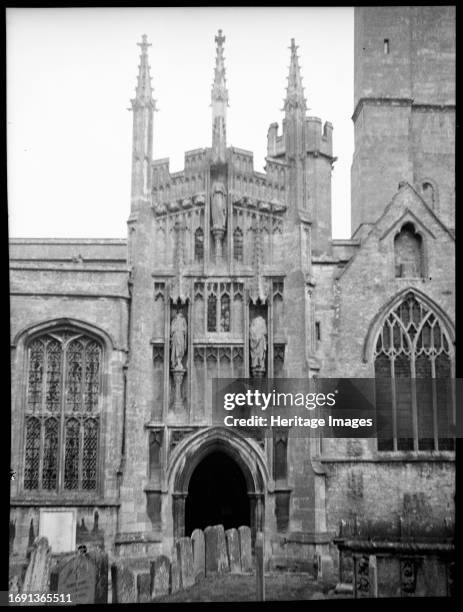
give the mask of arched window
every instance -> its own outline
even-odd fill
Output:
[[[431,309],[411,291],[386,317],[376,339],[374,357],[376,384],[376,406],[378,423],[378,450],[453,450],[453,440],[449,434],[454,412],[452,388],[450,382],[452,375],[452,355],[450,341],[442,323]]]
[[[28,347],[27,393],[25,411],[25,436],[24,489],[48,491],[93,491],[97,489],[97,479],[99,424],[99,400],[101,389],[101,369],[102,347],[95,339],[73,330],[68,329],[46,333],[33,339]]]
[[[207,289],[208,294],[207,303],[207,332],[230,332],[231,328],[231,302],[230,295],[232,287],[230,283],[209,283]]]
[[[194,239],[194,255],[195,261],[199,262],[203,261],[204,255],[204,234],[202,228],[198,227],[195,232]]]
[[[241,228],[235,228],[233,235],[233,249],[234,259],[239,262],[243,262],[243,234]]]
[[[210,293],[208,297],[207,306],[207,332],[213,332],[217,331],[217,298],[214,293]]]
[[[221,294],[221,302],[220,325],[220,331],[229,332],[230,330],[230,296],[226,293]]]
[[[419,277],[423,277],[423,259],[422,238],[415,230],[414,226],[410,223],[406,223],[395,237],[394,242],[395,270],[395,276],[404,278]]]
[[[435,209],[436,199],[435,189],[431,182],[426,181],[422,183],[421,189],[423,198],[432,209]]]

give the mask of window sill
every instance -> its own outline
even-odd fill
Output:
[[[376,463],[399,462],[455,462],[455,451],[381,451],[383,452],[373,454],[369,456],[352,457],[346,456],[321,456],[316,458],[322,463]]]
[[[28,496],[21,495],[21,496],[12,497],[10,501],[10,506],[30,506],[53,507],[101,506],[114,507],[120,506],[120,502],[114,498],[101,498],[96,496],[84,498],[81,496],[78,498],[55,498],[35,496],[30,495]]]

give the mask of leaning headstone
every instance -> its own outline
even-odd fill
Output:
[[[181,581],[181,574],[177,556],[176,546],[174,544],[171,565],[170,579],[170,583],[169,592],[174,593],[181,589],[182,586]]]
[[[152,590],[152,597],[160,597],[169,594],[171,564],[171,561],[165,556],[161,555],[151,562]]]
[[[240,548],[241,567],[241,571],[246,573],[248,572],[252,572],[253,568],[252,558],[251,537],[251,529],[247,526],[240,526],[238,529]]]
[[[205,540],[203,531],[199,529],[195,529],[192,534],[191,537],[193,549],[193,560],[195,581],[197,582],[202,579],[205,575]]]
[[[256,569],[256,597],[257,601],[265,601],[265,586],[264,563],[264,541],[262,532],[257,532],[256,537],[255,547]]]
[[[180,568],[181,578],[183,588],[187,588],[193,586],[195,582],[193,559],[193,555],[192,542],[190,537],[181,537],[176,541],[177,552],[177,556]]]
[[[238,532],[236,528],[231,528],[233,529],[229,529],[225,532],[229,564],[230,569],[231,573],[241,573],[240,547],[239,542],[239,537]]]
[[[51,549],[46,537],[40,537],[35,541],[33,549],[31,553],[30,560],[23,583],[22,593],[45,593],[49,592],[49,574],[51,562]]]
[[[222,525],[208,526],[204,531],[205,539],[206,571],[206,574],[222,573],[229,570],[227,551],[226,546],[225,533]]]

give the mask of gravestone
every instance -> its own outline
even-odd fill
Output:
[[[369,555],[369,580],[370,594],[370,598],[378,598],[378,591],[377,568],[377,563],[375,555]]]
[[[193,559],[193,555],[192,542],[190,537],[181,537],[176,541],[177,557],[180,569],[182,585],[183,588],[187,588],[193,586],[195,582]]]
[[[231,573],[241,573],[241,565],[240,552],[239,537],[238,532],[236,528],[231,528],[233,529],[229,529],[225,532],[226,538],[227,548],[229,564]]]
[[[325,583],[336,582],[334,567],[334,563],[330,555],[324,554],[317,554],[317,580],[322,581]]]
[[[240,549],[241,567],[241,571],[246,573],[248,572],[252,572],[253,568],[252,558],[251,537],[251,529],[247,526],[240,526],[238,529]]]
[[[169,594],[170,581],[171,563],[169,559],[165,556],[161,555],[151,562],[152,590],[152,597],[158,597]]]
[[[170,580],[170,587],[169,589],[170,593],[174,593],[182,588],[180,567],[178,562],[177,555],[176,546],[174,545],[173,549],[171,565]]]
[[[136,577],[137,583],[137,603],[147,603],[151,601],[151,579],[150,572],[142,571],[137,573]]]
[[[228,571],[229,568],[225,536],[223,525],[208,526],[204,531],[205,541],[206,574],[221,573]]]
[[[30,557],[30,561],[27,569],[22,588],[22,593],[45,593],[49,592],[49,574],[51,562],[51,550],[46,537],[41,537],[36,540]]]
[[[111,567],[112,585],[112,603],[137,603],[139,596],[139,587],[145,588],[145,578],[139,580],[139,575],[144,574],[149,574],[150,570],[150,564],[148,559],[144,558],[126,558],[124,559],[119,559],[113,563]]]
[[[102,571],[101,566],[106,568],[107,575],[107,563],[102,560],[97,571],[97,566],[96,559],[85,553],[79,553],[68,559],[66,559],[53,568],[50,578],[50,591],[54,593],[69,594],[72,604],[79,604],[107,603],[108,599],[107,586],[107,576],[105,581],[101,578]]]
[[[264,563],[264,541],[262,532],[257,532],[256,537],[255,547],[256,569],[256,597],[257,601],[265,601],[265,586]]]
[[[199,529],[195,529],[192,534],[191,537],[193,549],[193,560],[195,581],[197,582],[202,579],[205,575],[205,540],[203,531]]]
[[[19,593],[20,589],[20,586],[19,577],[16,575],[9,580],[9,594],[15,594]]]

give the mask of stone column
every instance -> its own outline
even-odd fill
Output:
[[[184,537],[185,533],[185,501],[188,493],[181,492],[173,493],[173,507],[174,529],[174,540],[180,537]]]

